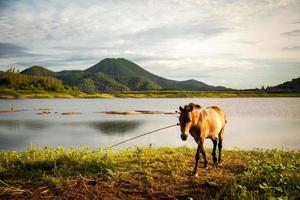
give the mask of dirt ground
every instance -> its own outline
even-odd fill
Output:
[[[75,177],[71,180],[65,180],[65,183],[60,187],[42,186],[44,187],[29,187],[18,193],[16,191],[10,195],[1,196],[1,199],[106,199],[183,199],[212,199],[219,198],[220,193],[226,185],[230,185],[234,180],[237,175],[245,170],[244,161],[237,159],[232,159],[223,163],[222,166],[214,166],[211,164],[208,169],[199,168],[198,173],[198,177],[191,176],[191,169],[187,169],[185,173],[177,177],[160,174],[158,169],[155,173],[147,174],[131,174],[127,176],[123,176],[122,174],[111,177],[84,177],[80,175]],[[191,159],[190,163],[193,167],[193,160]],[[203,163],[199,163],[200,167]]]

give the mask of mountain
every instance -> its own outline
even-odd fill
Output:
[[[200,81],[194,80],[181,81],[169,80],[153,74],[145,70],[141,67],[134,63],[123,58],[106,58],[95,65],[85,70],[85,71],[94,73],[97,72],[101,72],[108,75],[113,76],[120,82],[126,85],[132,90],[141,90],[172,89],[195,90],[226,90],[227,88],[220,86],[221,87],[216,87],[208,85]]]
[[[285,82],[276,86],[270,87],[269,87],[265,90],[269,91],[286,92],[300,92],[300,77],[293,79],[290,81]]]
[[[212,86],[196,80],[179,81],[167,79],[164,78],[151,73],[147,71],[138,65],[130,61],[123,58],[107,58],[85,70],[66,70],[58,72],[53,72],[43,67],[38,66],[34,66],[21,72],[23,74],[39,76],[54,76],[62,81],[66,85],[77,86],[80,90],[88,93],[106,91],[127,91],[131,90],[134,91],[157,90],[227,90],[229,89],[222,86]]]
[[[214,86],[208,85],[200,81],[195,80],[193,79],[189,79],[191,80],[182,81],[178,82],[179,87],[187,89],[190,88],[194,88],[191,90],[228,90],[228,88],[221,86]]]
[[[131,90],[151,90],[162,89],[162,87],[154,81],[152,79],[154,75],[147,71],[142,68],[134,63],[123,58],[106,58],[95,65],[85,70],[85,72],[94,73],[100,72],[128,87]]]
[[[85,70],[85,71],[93,73],[100,72],[104,72],[102,73],[118,77],[126,77],[139,76],[143,76],[145,77],[151,75],[151,73],[143,69],[143,68],[132,62],[123,58],[106,58],[101,61],[95,65]]]
[[[49,70],[41,66],[33,66],[21,72],[21,74],[26,75],[41,76],[55,76],[55,72]]]

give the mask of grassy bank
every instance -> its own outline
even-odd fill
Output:
[[[54,92],[46,91],[17,90],[5,89],[0,89],[0,99],[11,99],[18,98],[22,99],[27,98],[204,98],[217,97],[221,98],[244,97],[300,97],[300,93],[295,93],[290,92],[282,93],[273,93],[261,91],[133,91],[121,92],[101,93],[97,93],[89,94],[81,92],[75,91]]]
[[[193,166],[195,149],[183,147],[177,148],[138,148],[112,152],[100,149],[93,151],[87,147],[79,149],[72,149],[66,150],[61,147],[54,149],[48,148],[40,149],[33,147],[23,152],[8,151],[0,153],[0,198],[51,198],[108,199],[159,199],[207,199],[211,198],[224,199],[264,199],[274,197],[279,197],[283,199],[300,197],[300,153],[293,151],[270,150],[240,151],[236,150],[232,151],[227,150],[223,153],[224,161],[222,166],[213,166],[209,158],[209,169],[198,169],[199,177],[190,177]],[[216,184],[208,184],[212,182]]]

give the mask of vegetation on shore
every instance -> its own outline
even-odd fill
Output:
[[[224,161],[222,166],[213,166],[212,161],[209,156],[209,169],[199,169],[199,177],[190,176],[193,167],[195,150],[187,147],[171,148],[140,148],[117,151],[105,150],[100,148],[95,151],[85,146],[79,149],[65,149],[61,147],[54,149],[48,147],[41,149],[32,147],[23,152],[9,151],[0,153],[0,198],[54,198],[116,199],[148,199],[152,198],[169,199],[208,199],[212,198],[219,199],[264,199],[271,198],[291,199],[300,197],[300,151],[264,150],[243,151],[239,150],[227,150],[223,151]],[[201,160],[200,166],[203,164]]]
[[[300,92],[281,92],[273,93],[262,91],[257,90],[249,91],[135,91],[122,92],[100,93],[84,93],[77,90],[50,91],[38,90],[24,90],[4,89],[0,89],[0,98],[5,99],[11,99],[18,98],[16,99],[37,98],[211,98],[216,97],[223,98],[246,97],[300,97]]]
[[[275,87],[271,90],[267,88],[248,90],[206,90],[202,91],[182,90],[156,90],[134,91],[122,91],[100,92],[87,85],[85,90],[80,87],[64,85],[62,81],[52,76],[50,72],[39,69],[34,75],[28,75],[27,73],[21,74],[16,71],[13,67],[10,71],[0,73],[0,98],[4,99],[17,98],[186,98],[217,97],[300,97],[299,84],[299,78],[282,84],[279,88]],[[81,91],[88,91],[87,93]],[[99,92],[92,92],[97,91]]]
[[[149,91],[153,93],[152,91],[207,91],[214,93],[219,90],[222,94],[233,94],[241,91],[236,90],[222,86],[212,86],[198,80],[192,79],[181,81],[172,80],[161,77],[151,73],[134,63],[123,58],[106,58],[93,66],[84,70],[66,70],[55,72],[41,66],[33,66],[19,73],[19,71],[14,68],[9,69],[7,72],[0,72],[0,88],[6,89],[25,90],[35,90],[56,91],[75,90],[90,94],[98,94],[103,92],[108,93],[122,91],[121,95],[132,93],[132,91],[141,91],[144,95],[149,94],[142,91]],[[251,89],[251,94],[259,90],[261,95],[284,93],[300,93],[300,77],[291,80],[275,86],[260,87],[262,89]],[[241,92],[247,95],[247,89]],[[180,93],[181,96],[185,94]]]
[[[63,82],[59,80],[54,77],[48,76],[38,76],[24,75],[14,72],[13,68],[12,71],[4,72],[0,73],[0,88],[4,88],[18,90],[34,90],[55,91],[62,91],[66,88],[65,87],[62,83]]]

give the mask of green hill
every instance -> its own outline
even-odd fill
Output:
[[[40,66],[33,66],[21,72],[21,74],[25,75],[40,76],[55,76],[55,72],[49,70],[44,67]]]
[[[293,79],[290,81],[288,81],[273,87],[269,87],[265,90],[275,92],[277,92],[275,91],[280,92],[299,92],[300,90],[300,77]]]
[[[96,72],[103,72],[104,74],[111,75],[117,77],[124,77],[141,76],[148,77],[152,74],[142,68],[136,64],[130,61],[123,58],[106,58],[101,61],[95,65],[85,70],[87,72],[95,73]]]
[[[200,81],[194,80],[195,79],[190,79],[190,80],[178,82],[178,86],[184,89],[191,90],[228,90],[228,88],[221,86],[217,86],[217,87],[209,85],[206,84]],[[189,89],[190,88],[192,89]]]
[[[196,80],[178,81],[166,79],[159,76],[153,74],[145,70],[141,67],[134,63],[123,58],[108,58],[101,61],[95,65],[84,71],[95,73],[96,72],[101,72],[107,75],[111,76],[116,80],[127,86],[131,90],[150,90],[165,89],[165,90],[169,89],[198,90],[225,90],[228,88],[222,87],[216,87],[208,85],[202,82]]]
[[[123,58],[106,58],[95,65],[85,70],[87,72],[93,73],[100,72],[109,76],[127,87],[131,90],[152,90],[161,89],[162,87],[154,81],[152,79],[154,75],[147,71],[142,68],[134,63],[127,60]]]
[[[34,66],[21,72],[23,74],[37,76],[54,76],[62,81],[65,85],[76,86],[82,91],[89,93],[107,91],[135,91],[158,90],[211,90],[209,91],[218,90],[227,90],[229,89],[221,86],[215,87],[196,80],[178,81],[166,79],[151,73],[147,71],[138,65],[130,61],[123,58],[107,58],[85,70],[66,70],[58,72],[53,72],[43,67],[38,66]]]

